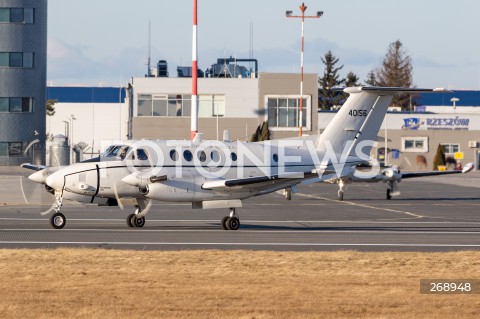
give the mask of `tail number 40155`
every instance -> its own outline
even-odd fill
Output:
[[[350,110],[348,114],[351,116],[367,116],[368,112],[368,110]]]

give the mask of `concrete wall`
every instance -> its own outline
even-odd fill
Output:
[[[73,136],[73,145],[81,142],[85,142],[92,148],[95,154],[104,150],[105,144],[110,144],[112,140],[123,140],[127,139],[127,131],[128,113],[127,106],[123,103],[55,103],[55,116],[47,116],[47,134],[54,135],[60,134],[70,136],[70,143]],[[70,120],[73,114],[76,120]],[[69,132],[65,131],[69,125]],[[69,124],[62,122],[67,121]],[[92,149],[87,152],[91,153]]]
[[[198,84],[198,94],[225,94],[225,116],[218,119],[218,137],[222,138],[224,130],[228,129],[232,140],[246,140],[255,132],[257,126],[268,119],[266,112],[266,95],[281,95],[300,96],[300,76],[296,74],[260,73],[258,79],[244,78],[200,78]],[[189,139],[190,133],[190,117],[136,117],[137,111],[139,94],[191,94],[191,78],[132,78],[133,92],[133,138],[138,139],[145,138],[168,139]],[[317,74],[305,74],[304,79],[304,95],[311,97],[311,108],[309,114],[311,121],[310,130],[304,130],[305,135],[317,134],[317,117],[318,101]],[[200,118],[198,124],[199,132],[204,133],[204,139],[217,139],[217,119],[214,117]],[[271,128],[273,139],[298,136],[298,128]]]
[[[260,73],[259,91],[258,102],[260,106],[260,110],[264,110],[267,108],[265,98],[266,95],[296,95],[300,96],[300,75],[292,73]],[[318,130],[318,119],[317,115],[318,107],[318,74],[304,74],[304,96],[311,96],[311,109],[309,115],[311,119],[311,130],[303,130],[303,135],[310,135],[317,134]],[[278,128],[276,129],[271,129],[273,139],[285,138],[298,136],[298,129],[296,128],[287,129],[283,128]],[[267,120],[268,116],[266,114],[260,119]]]

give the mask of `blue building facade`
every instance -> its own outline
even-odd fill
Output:
[[[47,31],[47,0],[1,0],[0,5],[0,158],[0,165],[18,165],[24,162],[33,162],[37,164],[45,163],[45,101],[46,79]]]

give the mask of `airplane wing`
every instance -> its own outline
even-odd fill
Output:
[[[214,180],[205,182],[202,186],[202,189],[208,190],[229,192],[264,191],[270,187],[274,189],[280,189],[299,184],[305,179],[312,178],[319,175],[313,171],[311,172],[301,172],[287,173],[278,175],[266,176],[259,176],[235,179]]]
[[[402,177],[402,179],[405,178],[410,178],[426,176],[447,175],[452,174],[467,173],[473,170],[475,165],[473,164],[475,163],[467,163],[462,170],[443,171],[439,171],[419,172],[411,172],[401,173]]]
[[[45,169],[49,167],[48,166],[40,165],[36,165],[28,163],[25,163],[20,165],[23,168],[29,169],[31,170],[40,171]]]

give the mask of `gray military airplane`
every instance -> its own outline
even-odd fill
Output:
[[[58,230],[66,225],[66,218],[61,212],[63,199],[72,199],[83,202],[95,202],[102,198],[111,204],[121,204],[121,200],[128,198],[135,199],[137,210],[126,218],[129,227],[142,227],[153,200],[173,202],[191,202],[193,208],[209,209],[214,208],[226,208],[231,212],[220,221],[225,230],[237,230],[241,223],[235,208],[242,207],[242,200],[284,189],[290,189],[307,180],[316,178],[322,181],[335,177],[340,178],[349,174],[353,166],[370,161],[370,151],[375,142],[381,124],[393,96],[400,93],[433,92],[443,92],[443,89],[425,89],[366,87],[351,87],[344,90],[350,96],[322,134],[298,139],[289,139],[252,143],[205,141],[183,141],[149,140],[127,141],[120,145],[113,145],[98,157],[61,168],[49,168],[27,164],[22,167],[39,170],[28,177],[32,180],[44,184],[47,190],[55,195],[55,201],[48,213],[53,212],[50,218],[51,225]],[[378,175],[378,171],[371,171],[372,176]]]

